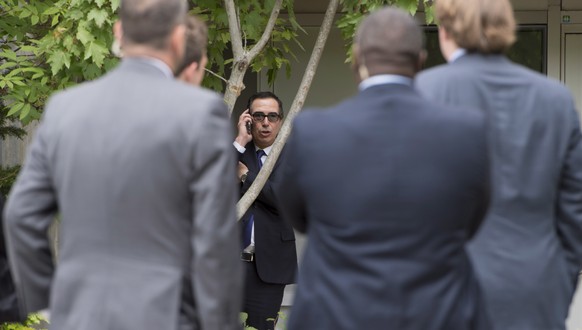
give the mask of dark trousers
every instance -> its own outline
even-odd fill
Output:
[[[246,273],[243,312],[248,313],[247,324],[259,330],[274,330],[276,322],[282,301],[285,285],[283,284],[272,284],[263,282],[258,275],[255,262],[248,262],[242,261],[245,265],[245,275]]]

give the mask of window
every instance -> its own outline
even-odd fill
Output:
[[[546,39],[546,31],[547,29],[545,25],[522,25],[518,27],[517,36],[517,41],[509,51],[507,55],[513,61],[541,73],[546,73],[546,50],[547,46]],[[426,41],[426,47],[428,54],[427,61],[425,67],[428,68],[445,63],[445,61],[440,51],[438,39],[438,32],[437,28],[433,26],[428,26],[424,30]]]

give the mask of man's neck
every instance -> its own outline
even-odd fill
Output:
[[[169,52],[165,51],[152,49],[151,47],[147,47],[138,45],[132,45],[131,47],[127,47],[127,49],[124,49],[124,57],[144,58],[148,58],[160,61],[164,63],[170,70],[173,74],[176,69],[176,64],[172,56]]]

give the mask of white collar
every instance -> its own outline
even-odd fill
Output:
[[[412,79],[408,77],[399,75],[389,74],[382,74],[378,75],[375,75],[365,79],[359,85],[359,90],[362,91],[371,87],[379,85],[388,84],[399,84],[403,85],[412,86]]]
[[[272,148],[272,145],[263,149],[262,149],[255,145],[255,151],[262,150],[264,151],[267,156],[270,152]]]
[[[457,48],[459,49],[455,50],[448,61],[448,63],[452,63],[459,59],[459,58],[463,56],[467,53],[466,49],[461,48]]]

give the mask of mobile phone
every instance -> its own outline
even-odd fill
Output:
[[[247,133],[250,134],[251,134],[251,122],[249,121],[247,121],[245,125],[246,125]]]

